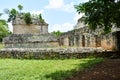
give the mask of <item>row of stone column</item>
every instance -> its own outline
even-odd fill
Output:
[[[82,47],[97,47],[101,46],[101,41],[99,37],[95,35],[89,34],[85,34],[83,35],[73,35],[67,36],[60,38],[60,40],[59,41],[61,46],[68,46],[73,47],[71,46]]]

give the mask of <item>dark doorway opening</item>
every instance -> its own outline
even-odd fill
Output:
[[[82,47],[85,47],[85,37],[86,36],[82,35]]]

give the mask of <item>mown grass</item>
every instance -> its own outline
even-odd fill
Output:
[[[89,67],[94,64],[100,62],[104,60],[101,58],[87,58],[85,59],[73,59],[57,60],[26,60],[10,59],[0,59],[0,80],[63,80],[67,77],[72,76],[76,71],[81,70],[87,67]]]

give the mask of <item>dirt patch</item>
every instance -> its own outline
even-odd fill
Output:
[[[86,70],[77,72],[76,75],[75,75],[72,77],[65,79],[68,80],[120,80],[120,59],[108,59],[102,62],[97,64],[91,68]]]

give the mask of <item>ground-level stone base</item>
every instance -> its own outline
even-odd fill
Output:
[[[104,55],[105,56],[109,56],[113,53],[109,52],[109,54],[104,50],[101,48],[91,48],[85,47],[87,48],[9,48],[1,49],[0,52],[0,57],[3,58],[10,58],[25,59],[57,59],[72,58],[84,58],[88,56],[99,56],[99,57]]]

